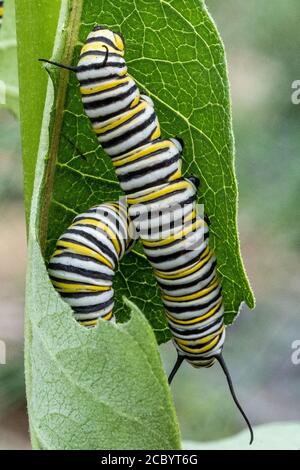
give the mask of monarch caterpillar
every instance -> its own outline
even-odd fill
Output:
[[[57,242],[55,250],[49,262],[48,269],[50,278],[54,286],[67,303],[72,307],[76,321],[87,327],[92,327],[96,325],[99,318],[110,321],[114,321],[113,309],[114,301],[114,291],[112,285],[116,265],[126,252],[130,250],[134,242],[130,234],[129,220],[126,209],[120,202],[103,204],[92,208],[75,217],[72,224]]]
[[[1,29],[3,17],[4,11],[4,1],[2,0],[0,0],[0,29]]]
[[[148,259],[152,266],[162,294],[162,299],[178,356],[176,363],[169,377],[169,384],[185,359],[195,367],[211,367],[215,361],[219,362],[226,376],[231,393],[249,428],[251,436],[250,445],[253,440],[253,432],[250,424],[236,397],[230,376],[222,355],[222,351],[225,338],[224,311],[220,281],[217,274],[215,257],[208,245],[208,228],[204,219],[196,214],[196,194],[199,183],[197,177],[183,178],[181,172],[182,141],[178,139],[161,139],[160,128],[152,100],[140,92],[133,78],[128,73],[124,57],[124,39],[121,35],[101,26],[96,26],[89,35],[81,51],[77,67],[63,65],[53,61],[41,60],[75,72],[79,81],[83,105],[99,141],[106,153],[110,156],[121,186],[127,197],[130,215],[134,221]],[[166,220],[172,217],[172,221],[166,229]]]

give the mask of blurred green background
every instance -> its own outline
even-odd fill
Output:
[[[225,0],[206,0],[223,38],[227,53],[233,105],[233,119],[236,143],[236,168],[239,185],[239,228],[243,258],[257,301],[257,308],[250,312],[245,306],[234,326],[228,329],[224,354],[231,372],[239,396],[253,424],[300,420],[300,366],[293,365],[291,358],[293,341],[300,338],[299,305],[299,220],[296,215],[300,189],[300,173],[297,160],[300,146],[300,107],[291,103],[292,81],[300,79],[299,56],[300,44],[299,27],[300,13],[298,0]],[[7,366],[0,365],[0,448],[21,449],[29,448],[24,392],[22,355],[23,321],[23,302],[26,241],[22,189],[20,131],[17,118],[0,107],[0,286],[0,338],[7,343]],[[230,397],[224,377],[217,366],[209,370],[198,371],[185,365],[174,380],[172,387],[183,436],[187,440],[214,440],[234,434],[243,428],[244,424]],[[172,344],[160,347],[167,371],[171,369],[175,356]]]

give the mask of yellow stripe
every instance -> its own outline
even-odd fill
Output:
[[[115,203],[111,203],[110,206],[112,206],[115,210],[115,211],[118,216],[123,215],[124,217],[125,222],[127,221],[128,215],[127,211],[122,204]]]
[[[171,185],[167,185],[161,189],[154,192],[152,191],[148,194],[147,195],[134,198],[128,198],[128,202],[130,205],[137,204],[150,201],[174,192],[175,191],[188,188],[189,186],[187,182],[186,181],[182,181]]]
[[[63,252],[67,250],[64,250],[56,249],[53,254],[51,259],[56,256],[61,255],[59,254],[65,253]]]
[[[151,140],[155,140],[159,138],[161,135],[161,131],[159,123],[157,123],[157,127],[156,128],[152,134],[151,136]]]
[[[179,163],[179,167],[178,169],[174,174],[169,177],[169,181],[173,181],[180,178],[182,175],[181,170],[182,172],[182,165],[180,161]]]
[[[111,89],[119,85],[124,83],[129,82],[129,77],[125,77],[125,78],[114,80],[109,82],[105,82],[104,84],[92,87],[80,87],[80,90],[81,94],[86,95],[92,94]]]
[[[220,336],[218,336],[208,344],[201,348],[197,349],[193,349],[186,346],[180,346],[181,349],[186,352],[193,354],[200,354],[204,352],[206,352],[210,350],[219,342],[220,338]],[[176,342],[178,341],[176,340],[178,339],[174,338]]]
[[[84,326],[96,326],[96,325],[98,321],[98,319],[93,319],[95,320],[85,320],[79,321],[80,324]]]
[[[135,107],[139,102],[140,98],[140,95],[138,91],[138,94],[134,99],[131,104],[130,107],[131,108]]]
[[[147,104],[148,103],[142,102],[136,107],[136,108],[129,112],[125,113],[125,115],[120,118],[105,126],[100,128],[94,127],[94,131],[98,134],[102,134],[110,130],[114,129],[120,125],[124,123],[130,119],[142,110],[146,108]]]
[[[122,219],[124,223],[128,228],[130,221],[130,220],[128,212],[124,207],[122,204],[115,203],[111,203],[107,206],[113,208],[118,217],[122,218]]]
[[[224,325],[222,325],[222,327],[220,329],[213,333],[209,335],[204,337],[197,340],[184,340],[177,338],[176,339],[176,343],[182,346],[182,345],[187,346],[191,345],[192,342],[194,344],[192,345],[201,344],[205,344],[213,340],[216,336],[220,336],[224,330]]]
[[[110,53],[117,53],[121,52],[116,48],[116,49],[109,45],[103,42],[99,41],[93,41],[95,42],[87,43],[82,47],[80,55],[86,52],[101,51],[106,52],[106,47]]]
[[[88,218],[84,219],[82,219],[74,223],[73,226],[82,225],[88,224],[101,229],[108,234],[109,237],[113,244],[116,249],[117,253],[119,254],[121,250],[120,244],[118,242],[116,233],[112,230],[104,223],[100,221],[94,219]]]
[[[62,290],[64,292],[73,292],[90,291],[97,292],[108,291],[112,288],[109,286],[102,286],[92,285],[76,284],[72,284],[56,281],[53,280],[52,282],[54,286],[58,289]]]
[[[164,239],[157,241],[151,241],[143,240],[142,242],[143,246],[148,247],[158,247],[167,245],[171,243],[176,240],[180,239],[187,235],[189,233],[198,229],[202,224],[203,226],[203,220],[199,219],[198,220],[183,230],[173,235],[166,239]]]
[[[81,320],[78,322],[84,326],[95,326],[97,324],[99,319],[96,319],[92,320]],[[109,321],[112,317],[113,316],[113,312],[111,311],[103,317],[102,316],[102,320]]]
[[[215,277],[212,284],[207,288],[195,293],[184,296],[179,297],[162,294],[163,299],[166,300],[177,302],[181,302],[198,299],[203,297],[212,292],[219,284],[219,280],[215,275]]]
[[[165,273],[161,271],[157,270],[154,270],[155,277],[156,277],[169,280],[176,279],[180,279],[184,277],[194,273],[195,272],[208,262],[208,261],[213,255],[213,253],[211,249],[207,246],[198,262],[190,268],[183,270],[173,271],[175,272],[169,273]]]
[[[113,314],[113,313],[111,310],[108,314],[101,318],[104,320],[108,321],[112,318]]]
[[[138,152],[134,151],[124,156],[119,157],[113,159],[113,163],[114,167],[119,167],[125,165],[125,164],[133,162],[149,154],[161,149],[169,148],[171,144],[163,142],[158,142],[146,147],[146,148]]]
[[[113,269],[113,265],[105,257],[91,249],[83,246],[81,246],[75,243],[59,240],[58,242],[58,246],[61,246],[65,248],[68,248],[75,252],[75,253],[91,257],[98,260],[110,268]]]
[[[4,7],[0,7],[0,16],[3,16],[4,12]]]
[[[179,320],[175,318],[168,312],[166,312],[166,314],[169,320],[176,324],[183,325],[193,325],[191,324],[199,323],[209,318],[215,314],[221,306],[223,300],[221,299],[213,308],[203,315],[199,317],[194,318],[190,320]]]

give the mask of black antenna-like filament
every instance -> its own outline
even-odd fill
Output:
[[[106,51],[103,63],[102,64],[103,67],[106,65],[108,58],[109,51],[107,46],[104,45],[103,47],[107,50]]]
[[[37,60],[43,62],[62,68],[76,73],[78,69],[76,66],[70,66],[53,61],[41,58],[40,58]],[[106,49],[104,60],[103,61],[101,65],[100,63],[100,67],[104,67],[106,65],[108,58],[109,52],[108,47],[104,45],[103,47]]]
[[[40,58],[39,61],[51,64],[56,66],[73,72],[77,72],[77,67],[72,66],[68,66],[57,62],[48,60],[46,59]]]
[[[249,420],[241,406],[236,396],[231,377],[228,369],[222,355],[217,355],[219,356],[214,356],[219,363],[226,377],[231,394],[234,402],[241,413],[249,429],[250,433],[250,445],[253,443],[254,437],[253,429]],[[176,362],[168,378],[168,382],[170,385],[174,377],[181,365],[184,360],[184,356],[178,355]]]
[[[178,355],[176,362],[168,378],[168,381],[169,385],[170,385],[173,379],[179,368],[184,360],[184,356]]]
[[[222,355],[217,355],[219,356],[215,356],[221,367],[226,377],[231,394],[234,402],[244,418],[245,421],[249,429],[250,433],[250,445],[252,444],[254,437],[254,435],[252,427],[248,418],[247,417],[238,400],[235,393],[232,381],[230,374],[223,357]]]

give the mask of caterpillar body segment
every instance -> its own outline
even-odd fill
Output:
[[[101,204],[88,210],[84,213],[76,216],[71,225],[63,235],[57,240],[56,248],[50,260],[48,267],[49,276],[54,286],[67,303],[73,308],[75,319],[85,326],[90,327],[95,326],[100,318],[104,320],[115,321],[113,313],[114,299],[113,280],[117,264],[132,247],[134,243],[134,237],[131,233],[130,223],[125,206],[121,202]]]

